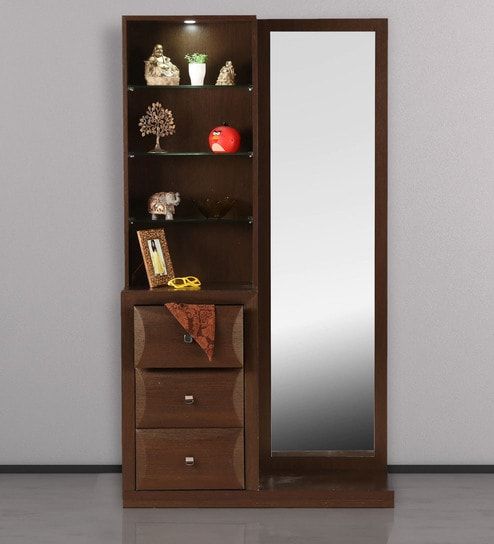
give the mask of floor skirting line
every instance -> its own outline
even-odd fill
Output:
[[[121,465],[0,465],[0,473],[9,474],[69,474],[80,473],[84,474],[99,473],[121,473]],[[494,473],[494,465],[388,465],[388,472],[391,474],[485,474]]]

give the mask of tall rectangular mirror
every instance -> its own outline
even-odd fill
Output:
[[[324,455],[373,456],[375,448],[375,249],[376,107],[376,33],[372,31],[309,31],[270,31],[270,185],[271,269],[271,450],[273,456]]]

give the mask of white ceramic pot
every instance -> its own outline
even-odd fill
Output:
[[[188,68],[189,66],[189,74],[191,82],[191,85],[203,85],[206,72],[206,63],[189,63]]]

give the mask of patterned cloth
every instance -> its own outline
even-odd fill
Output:
[[[215,305],[209,305],[166,303],[166,307],[185,330],[198,344],[205,352],[209,360],[212,361],[214,351],[215,335]]]

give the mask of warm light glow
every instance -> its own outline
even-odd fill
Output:
[[[197,22],[194,20],[184,20],[184,23],[187,24],[194,24]]]

